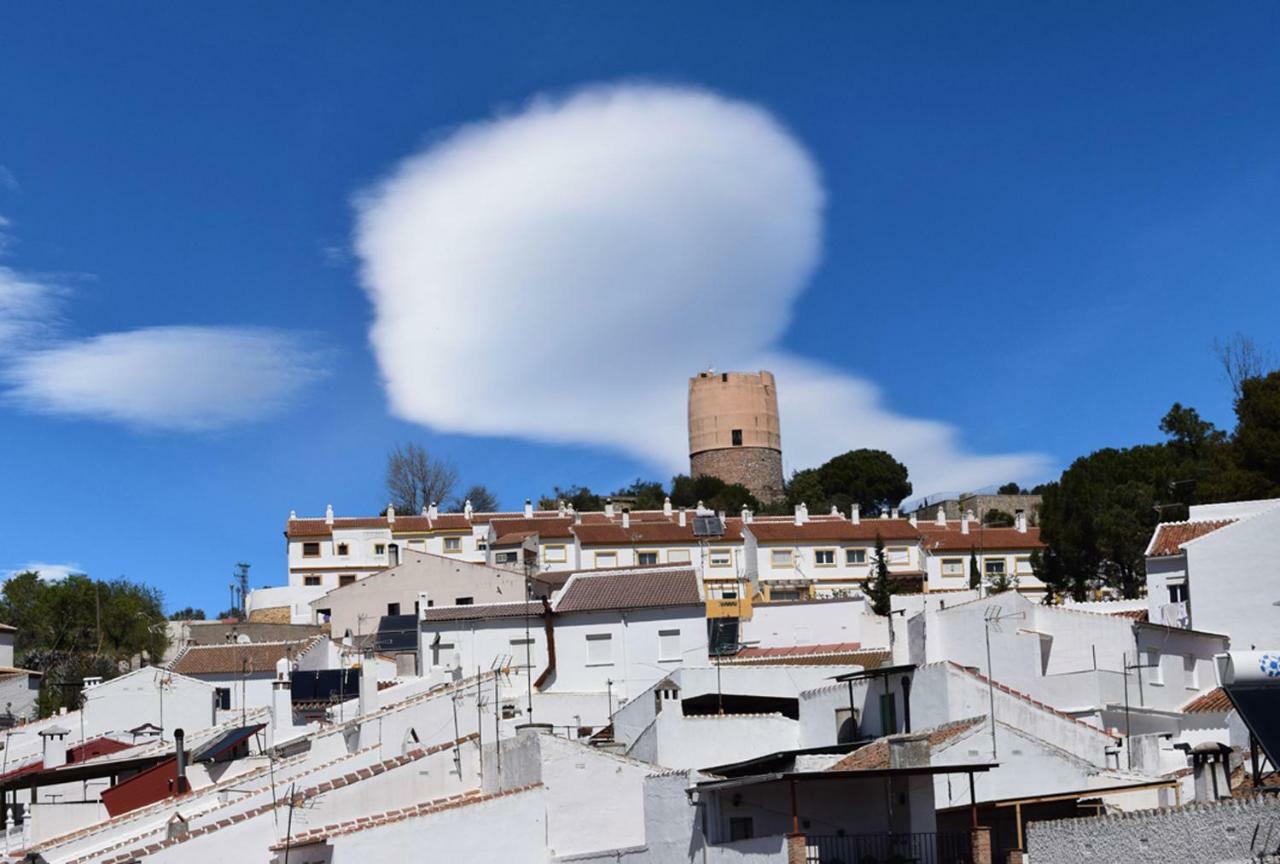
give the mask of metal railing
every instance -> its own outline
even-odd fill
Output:
[[[972,864],[971,839],[968,833],[883,833],[848,835],[807,835],[806,840],[806,864]]]

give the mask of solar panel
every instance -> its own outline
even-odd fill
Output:
[[[1236,710],[1273,765],[1280,759],[1280,652],[1275,651],[1230,652],[1222,676],[1223,686]]]
[[[716,516],[695,516],[693,520],[693,534],[696,536],[722,536],[724,533],[724,523]]]

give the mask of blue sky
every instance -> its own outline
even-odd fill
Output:
[[[103,579],[124,575],[159,585],[171,604],[223,608],[233,563],[250,561],[254,586],[284,579],[282,524],[287,512],[372,512],[383,504],[382,461],[392,443],[413,439],[457,463],[464,482],[486,483],[511,507],[559,482],[609,489],[639,476],[667,477],[684,429],[642,360],[669,357],[669,370],[775,361],[798,381],[826,382],[843,395],[834,406],[808,396],[782,424],[790,469],[848,447],[911,439],[915,477],[939,483],[1014,470],[1032,483],[1094,448],[1156,439],[1158,418],[1177,399],[1229,425],[1229,395],[1210,350],[1211,339],[1242,331],[1275,348],[1280,308],[1280,111],[1280,11],[1265,5],[1074,4],[1054,11],[1011,5],[793,4],[297,4],[25,4],[0,12],[0,268],[36,297],[6,330],[0,302],[0,571],[34,562],[71,563]],[[460,195],[504,168],[526,120],[546,118],[546,170],[564,171],[573,117],[594,116],[573,98],[587,85],[604,86],[640,143],[619,158],[675,153],[673,138],[740,152],[746,173],[772,169],[771,152],[799,159],[782,196],[756,189],[744,235],[714,225],[721,199],[680,210],[680,237],[725,240],[719,262],[699,278],[742,281],[775,312],[765,322],[739,312],[727,287],[715,312],[690,311],[679,292],[655,291],[634,328],[591,337],[593,300],[554,293],[556,270],[525,262],[540,224],[576,268],[592,250],[572,246],[575,223],[537,220],[568,193],[520,187],[511,236],[452,202],[401,246],[380,240],[392,199],[437,189],[400,161],[417,154],[444,173],[443,150],[476,145]],[[492,279],[450,311],[394,286],[447,270],[471,286],[459,262],[418,259],[419,246],[460,225],[485,229],[449,248],[473,250]],[[588,394],[572,411],[607,415],[599,427],[501,399],[530,385]],[[490,305],[546,318],[507,315],[501,352],[468,334],[486,329]],[[775,250],[790,262],[775,282],[753,280]],[[612,283],[606,259],[572,272],[594,283]],[[660,216],[675,173],[640,202]],[[654,132],[668,115],[688,119],[685,138]],[[372,334],[378,321],[403,331],[395,347]],[[620,216],[619,261],[637,229]],[[405,306],[427,323],[417,348]],[[738,140],[763,115],[777,128]],[[804,189],[805,164],[815,172],[817,192]]]

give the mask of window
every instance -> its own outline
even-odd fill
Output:
[[[606,567],[615,567],[617,564],[617,552],[597,552],[595,555],[595,566],[599,568]]]
[[[302,550],[303,557],[320,557],[320,542],[305,542],[302,546],[303,552]]]
[[[1022,574],[1031,574],[1033,571],[1029,557],[1019,557],[1015,559],[1015,572]]]
[[[1163,675],[1163,670],[1161,666],[1161,656],[1159,651],[1155,649],[1146,649],[1144,653],[1143,666],[1150,667],[1143,670],[1150,684],[1157,686],[1163,686],[1164,682]]]
[[[544,561],[550,563],[563,563],[567,561],[567,553],[565,545],[558,545],[554,546],[548,546],[544,547],[543,554]]]
[[[476,537],[476,547],[478,551],[486,551],[488,548],[488,542],[487,537],[481,536]]]
[[[387,616],[397,616],[401,614],[401,607],[399,603],[389,603],[387,607]]]
[[[460,537],[454,536],[452,537],[444,537],[444,551],[447,553],[457,553],[461,551],[462,546]]]
[[[336,548],[337,548],[336,554],[339,556],[347,556],[349,553],[349,548],[347,543],[339,543]]]
[[[784,568],[791,567],[793,562],[792,557],[792,550],[788,549],[773,549],[770,558],[772,568]]]
[[[886,551],[886,556],[889,566],[904,566],[910,564],[910,553],[908,547],[889,547]]]
[[[816,549],[814,552],[815,566],[834,566],[835,562],[835,549]]]
[[[613,665],[612,638],[610,634],[590,634],[586,636],[587,658],[586,665],[594,666]]]
[[[985,574],[989,576],[1002,575],[1006,573],[1006,561],[1002,558],[988,558],[983,561]]]
[[[711,567],[728,567],[732,566],[732,555],[731,550],[712,550],[709,556]]]
[[[640,565],[655,565],[659,563],[659,553],[656,551],[647,550],[637,552],[637,563]]]
[[[500,552],[495,555],[495,562],[502,564],[512,564],[517,562],[518,558],[517,553],[513,551],[503,551],[505,552]]]
[[[321,577],[317,575],[308,575],[304,577],[304,585],[309,586],[321,586]]]
[[[789,602],[801,600],[800,591],[792,589],[771,589],[768,596],[769,601]]]
[[[1198,667],[1196,659],[1193,655],[1185,655],[1183,660],[1185,688],[1192,690],[1200,690],[1199,683]]]
[[[374,554],[380,556],[386,553],[386,543],[374,543]]]
[[[524,669],[530,668],[530,664],[533,660],[533,647],[534,641],[532,637],[525,639],[524,637],[510,638],[511,655],[514,667]]]
[[[658,661],[678,661],[682,658],[680,643],[680,630],[676,629],[658,630]]]
[[[1172,583],[1167,586],[1170,603],[1178,603],[1185,602],[1188,598],[1187,583]]]
[[[729,822],[729,842],[754,839],[753,821],[752,817],[730,817]]]
[[[474,605],[474,598],[471,596],[455,597],[455,605],[459,606],[470,605]]]
[[[739,447],[743,445],[743,435],[741,429],[733,429],[731,432],[731,440],[732,446]]]
[[[866,562],[866,549],[845,549],[846,565],[864,565]]]
[[[215,690],[216,707],[223,710],[229,710],[231,705],[231,688],[227,687],[217,687]]]
[[[339,586],[344,586],[352,584],[356,581],[356,576],[353,574],[341,574],[339,577]]]
[[[941,571],[943,576],[964,576],[965,572],[964,558],[950,558],[941,560]]]
[[[690,550],[686,549],[673,549],[668,551],[668,562],[673,564],[678,563],[688,564],[691,560]]]

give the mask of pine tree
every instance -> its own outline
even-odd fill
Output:
[[[977,590],[981,587],[982,579],[975,548],[971,547],[969,563],[969,588],[973,590]]]
[[[883,538],[877,533],[874,551],[874,564],[875,570],[873,579],[869,581],[866,587],[866,594],[871,601],[873,614],[887,617],[891,611],[891,599],[894,589],[890,577]]]

